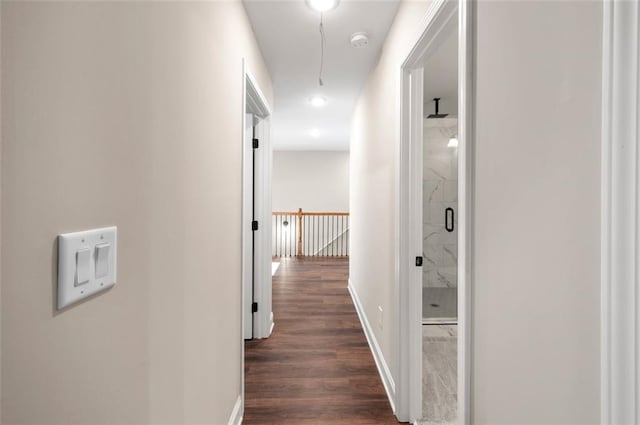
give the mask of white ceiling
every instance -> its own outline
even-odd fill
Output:
[[[274,111],[272,119],[272,138],[275,150],[348,150],[351,118],[360,91],[370,71],[378,59],[380,49],[400,3],[396,0],[380,1],[342,1],[337,8],[324,14],[324,24],[326,36],[325,59],[323,78],[324,86],[320,87],[318,81],[320,57],[319,13],[309,8],[303,0],[290,1],[244,0],[244,4],[260,47],[270,72],[274,87]],[[354,49],[350,44],[350,37],[354,32],[367,32],[370,37],[368,48]],[[312,107],[308,98],[320,94],[328,99],[327,105],[321,108]],[[320,130],[320,136],[316,138],[309,134],[314,127]]]
[[[435,113],[435,105],[433,98],[440,97],[440,114],[446,114],[457,115],[458,111],[457,85],[458,71],[458,38],[457,31],[453,30],[432,55],[425,61],[424,68],[424,116]]]

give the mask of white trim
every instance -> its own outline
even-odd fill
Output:
[[[243,57],[242,64],[242,128],[241,135],[243,177],[241,198],[242,202],[241,209],[242,213],[241,228],[242,241],[241,246],[241,291],[240,304],[241,324],[240,343],[241,363],[240,368],[241,386],[240,403],[236,402],[232,416],[238,417],[236,424],[240,424],[244,410],[245,388],[245,350],[244,327],[245,299],[244,283],[245,275],[244,260],[246,256],[245,235],[250,224],[245,222],[245,190],[252,190],[245,180],[245,157],[246,151],[249,147],[245,141],[246,113],[249,108],[261,121],[256,129],[260,131],[261,144],[263,148],[259,164],[255,171],[263,177],[258,181],[262,184],[256,188],[258,193],[257,202],[258,219],[261,223],[260,237],[256,239],[261,252],[264,253],[262,260],[257,262],[256,273],[259,277],[254,297],[261,307],[254,317],[254,336],[263,337],[269,337],[273,328],[271,270],[271,196],[272,152],[270,141],[270,121],[271,109],[261,89],[249,69],[247,62]],[[237,405],[239,413],[235,413]]]
[[[244,108],[251,108],[259,117],[263,119],[271,115],[271,109],[266,98],[263,93],[258,84],[257,81],[253,75],[248,69],[246,62],[243,61],[244,74],[248,84],[245,90],[246,95],[249,100]]]
[[[400,72],[400,142],[396,155],[398,173],[396,181],[396,303],[397,325],[396,340],[398,367],[396,399],[396,415],[400,421],[414,421],[422,417],[422,340],[421,325],[422,321],[421,270],[414,265],[414,257],[422,255],[421,231],[422,223],[421,217],[422,131],[423,126],[422,105],[422,69],[424,61],[457,26],[459,51],[459,78],[458,82],[459,110],[458,152],[459,156],[459,199],[458,244],[459,248],[458,279],[458,423],[470,424],[471,358],[471,328],[469,321],[471,316],[472,244],[471,240],[473,221],[473,146],[471,137],[473,128],[472,104],[472,80],[473,58],[472,22],[473,4],[471,0],[434,0],[420,23],[417,35],[402,64]]]
[[[245,230],[244,226],[245,206],[245,140],[246,118],[246,90],[247,92],[246,64],[244,58],[242,64],[242,122],[241,145],[242,182],[241,205],[242,222],[241,225],[241,246],[240,250],[241,260],[241,282],[240,280],[241,292],[240,302],[241,328],[240,349],[241,357],[240,373],[241,381],[241,392],[240,396],[241,400],[241,411],[244,412],[245,382],[245,337],[244,333],[245,327],[245,269],[244,265],[245,253]]]
[[[395,344],[397,364],[397,377],[398,385],[396,393],[396,415],[400,421],[409,421],[409,401],[408,397],[409,387],[408,381],[411,377],[411,361],[408,357],[405,346],[409,345],[410,318],[416,314],[406,310],[404,315],[402,308],[407,308],[411,294],[405,291],[405,283],[410,272],[406,264],[411,254],[410,239],[401,236],[410,233],[408,221],[401,218],[406,218],[407,211],[404,206],[410,198],[408,185],[405,183],[409,177],[404,176],[404,171],[400,164],[410,161],[409,150],[402,141],[405,139],[405,133],[410,126],[409,114],[403,110],[407,107],[402,100],[402,94],[411,89],[408,76],[404,75],[406,71],[402,70],[402,75],[400,79],[400,115],[401,141],[396,150],[396,174],[395,181],[396,191],[395,214],[396,219],[394,224],[396,249],[394,274],[395,274],[394,296],[396,305],[397,323],[397,332],[395,338]]]
[[[421,61],[438,47],[446,38],[449,31],[455,28],[451,26],[453,18],[458,10],[458,0],[434,0],[418,25],[417,33],[411,46],[409,52],[405,55],[405,59],[402,64],[402,69],[408,70],[421,67]]]
[[[399,377],[403,383],[398,392],[398,405],[402,407],[397,414],[400,420],[413,420],[422,418],[422,300],[422,269],[415,266],[415,256],[422,256],[422,194],[423,134],[423,69],[419,68],[406,71],[409,95],[408,116],[409,129],[406,147],[407,158],[400,169],[405,172],[403,184],[406,188],[404,219],[404,231],[401,235],[405,249],[402,262],[404,273],[404,279],[399,282],[401,294],[397,314],[401,317],[399,333],[401,341],[398,347],[400,352]]]
[[[639,190],[640,158],[640,41],[640,4],[636,1],[605,1],[603,7],[603,53],[601,195],[601,423],[605,425],[638,423],[640,403],[640,322],[640,297],[638,269],[640,250],[639,232],[640,228]]]
[[[386,393],[393,411],[396,412],[395,403],[395,384],[393,377],[378,343],[372,328],[363,309],[363,308],[356,291],[352,284],[350,277],[348,283],[348,289],[365,334],[368,343],[373,356]]]
[[[473,96],[473,72],[474,68],[473,57],[473,15],[473,0],[460,0],[458,13],[459,45],[458,59],[459,77],[458,85],[459,121],[458,137],[459,141],[458,154],[459,162],[458,173],[459,185],[458,208],[459,212],[458,233],[458,246],[463,248],[458,250],[458,384],[458,424],[471,424],[471,381],[473,344],[472,335],[472,296],[474,261],[474,248],[473,233],[474,225],[475,177],[473,131],[474,127]]]
[[[271,271],[272,255],[271,247],[272,239],[272,220],[271,195],[272,153],[270,139],[270,117],[266,116],[256,126],[256,136],[260,141],[260,145],[256,155],[256,175],[260,177],[256,178],[256,218],[259,222],[259,230],[255,232],[256,256],[256,278],[254,299],[259,305],[258,311],[254,315],[254,338],[265,338],[269,336],[272,322],[272,275]]]
[[[259,231],[251,232],[244,218],[242,224],[243,242],[247,231],[255,235],[256,257],[253,264],[255,280],[253,299],[259,304],[258,312],[253,314],[253,338],[265,338],[270,335],[273,322],[272,317],[271,241],[271,199],[272,169],[272,150],[270,138],[270,119],[271,109],[263,93],[243,59],[244,93],[243,103],[245,111],[249,111],[254,114],[254,123],[256,130],[256,136],[260,141],[260,147],[257,151],[255,169],[256,176],[255,201],[256,218],[259,223]],[[243,140],[243,157],[250,154],[251,147]],[[244,192],[252,189],[243,181],[243,201],[245,197]],[[249,255],[243,245],[243,259]],[[243,218],[246,214],[245,210],[247,206],[243,204]],[[246,119],[242,119],[244,128]],[[243,282],[245,278],[243,273]]]
[[[242,414],[243,410],[243,405],[242,396],[238,396],[228,421],[228,425],[241,425],[243,416]]]
[[[245,340],[253,338],[254,328],[253,313],[252,315],[250,306],[254,296],[252,288],[252,278],[255,266],[251,249],[253,242],[253,236],[251,230],[247,224],[252,220],[252,188],[253,174],[251,145],[253,134],[253,127],[255,120],[255,116],[250,113],[245,113],[243,123],[242,162],[242,203],[241,236],[242,251],[241,264],[242,269],[241,276],[242,285],[243,325],[242,324],[243,337]]]

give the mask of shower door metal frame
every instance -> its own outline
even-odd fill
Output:
[[[455,24],[458,35],[458,99],[459,107],[458,232],[458,424],[470,424],[471,360],[472,347],[470,319],[473,254],[471,240],[473,221],[473,148],[472,135],[473,117],[472,112],[473,30],[473,0],[434,0],[419,25],[419,31],[400,69],[400,140],[396,154],[397,165],[395,230],[396,238],[395,270],[396,320],[397,328],[395,333],[398,364],[397,380],[394,388],[396,415],[400,421],[415,421],[422,416],[422,271],[416,260],[422,255],[422,198],[423,64]]]

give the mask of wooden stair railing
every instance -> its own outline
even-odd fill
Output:
[[[349,252],[348,236],[349,228],[349,212],[304,212],[300,207],[297,212],[273,212],[273,221],[272,225],[273,233],[273,257],[300,256],[348,256]]]

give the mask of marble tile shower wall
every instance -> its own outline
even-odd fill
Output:
[[[424,258],[423,271],[423,287],[457,287],[457,234],[458,204],[457,187],[458,155],[457,148],[448,148],[449,139],[457,134],[457,118],[424,119],[423,171],[423,254]],[[446,208],[453,208],[455,213],[454,232],[448,232],[445,228],[445,212]]]

